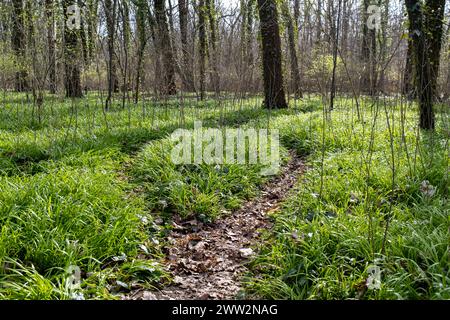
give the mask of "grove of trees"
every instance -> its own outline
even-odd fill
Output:
[[[106,91],[104,105],[106,111],[119,92],[124,104],[132,101],[137,104],[141,93],[167,97],[183,93],[195,93],[201,101],[211,92],[216,97],[232,92],[242,97],[264,91],[266,108],[285,108],[291,94],[298,98],[305,93],[320,93],[326,97],[336,91],[356,96],[402,94],[409,99],[417,99],[421,109],[420,127],[426,129],[434,128],[433,103],[449,96],[448,80],[450,76],[448,45],[449,26],[445,21],[446,13],[446,0],[360,0],[242,0],[238,1],[220,0],[61,0],[6,0],[0,5],[1,25],[0,45],[2,60],[14,59],[13,65],[6,63],[0,65],[1,87],[6,90],[33,93],[36,97],[44,92],[63,94],[71,98],[81,97],[89,91]]]

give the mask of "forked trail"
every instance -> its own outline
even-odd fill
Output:
[[[245,263],[254,254],[253,249],[256,245],[262,229],[270,229],[272,225],[268,216],[272,212],[276,211],[305,169],[305,165],[300,158],[293,156],[290,162],[284,167],[279,175],[264,186],[259,197],[246,203],[239,209],[232,214],[216,221],[212,224],[204,224],[197,220],[185,221],[175,221],[173,230],[168,239],[170,244],[166,251],[166,266],[174,278],[174,284],[159,291],[150,292],[141,290],[132,293],[127,299],[140,300],[169,300],[173,299],[192,300],[215,299],[236,299],[241,289],[241,278],[246,270]]]

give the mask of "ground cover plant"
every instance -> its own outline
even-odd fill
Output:
[[[84,0],[4,0],[0,2],[0,300],[231,300],[236,299],[341,300],[450,299],[450,218],[449,213],[450,9],[446,0],[196,0]]]

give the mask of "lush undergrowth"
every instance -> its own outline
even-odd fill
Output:
[[[269,177],[261,175],[262,165],[212,164],[174,164],[170,158],[174,143],[169,134],[179,128],[193,129],[195,120],[202,120],[204,127],[216,127],[222,130],[239,127],[280,129],[282,163],[287,160],[287,150],[291,149],[308,158],[310,168],[280,211],[275,214],[274,232],[268,233],[261,254],[251,263],[253,274],[247,282],[248,293],[259,297],[297,299],[367,298],[449,298],[448,231],[448,128],[444,114],[440,114],[436,134],[418,133],[415,129],[417,121],[414,108],[404,112],[396,104],[363,104],[359,121],[350,100],[338,99],[338,108],[327,118],[323,118],[320,99],[313,97],[293,103],[294,109],[267,112],[261,109],[259,99],[210,101],[202,104],[193,99],[173,100],[157,103],[151,99],[122,109],[119,103],[104,113],[96,95],[77,101],[48,99],[40,110],[27,104],[24,96],[12,95],[0,100],[0,299],[26,299],[115,298],[133,288],[157,286],[169,280],[161,265],[161,227],[153,222],[155,214],[169,220],[174,214],[189,219],[193,217],[209,222],[237,208],[247,199],[256,196],[260,187]],[[382,269],[380,290],[368,290],[364,285],[370,265],[378,265]],[[80,268],[81,290],[69,290],[71,265]]]
[[[280,128],[285,145],[307,156],[309,169],[280,211],[274,214],[275,226],[268,236],[259,256],[251,263],[252,273],[247,280],[249,294],[265,298],[288,299],[450,299],[450,293],[448,175],[448,114],[439,113],[436,133],[418,133],[416,110],[408,105],[408,111],[384,100],[363,109],[362,120],[356,120],[356,115],[347,108],[333,111],[326,120],[322,112],[279,118],[272,126]],[[371,287],[371,278],[380,280],[380,286]],[[369,271],[378,268],[379,273],[369,277]]]
[[[24,97],[19,96],[12,99],[3,99],[0,115],[0,299],[64,299],[76,296],[87,298],[111,298],[134,287],[150,287],[164,282],[167,277],[158,263],[161,257],[156,237],[157,228],[151,214],[158,210],[157,204],[165,201],[152,194],[148,176],[133,176],[133,182],[127,176],[129,164],[137,165],[133,172],[148,172],[163,161],[163,154],[155,155],[148,168],[138,165],[143,157],[148,159],[149,146],[139,151],[149,141],[161,139],[161,144],[167,143],[169,134],[177,128],[192,128],[195,120],[203,120],[205,127],[238,126],[253,119],[268,118],[256,99],[237,105],[227,101],[219,105],[213,101],[202,104],[192,101],[182,108],[173,100],[161,105],[152,102],[124,109],[118,106],[104,113],[94,96],[82,101],[58,101],[50,98],[45,104],[39,120],[34,109],[23,101]],[[201,205],[206,219],[216,217],[218,207],[209,207],[209,188],[205,193],[203,205],[201,195],[192,200],[196,207],[192,213],[202,216],[200,210]],[[230,204],[236,205],[244,197],[255,191],[260,179],[253,174],[243,194],[234,195],[230,185],[237,181],[229,181]],[[72,266],[80,267],[81,290],[72,290],[70,285]],[[174,201],[181,215],[190,204],[180,197]],[[156,179],[155,186],[165,182],[160,179]],[[236,168],[236,176],[244,170]],[[165,172],[169,176],[171,172],[168,166]],[[279,114],[288,114],[292,111],[284,111]],[[144,185],[146,193],[140,191]]]

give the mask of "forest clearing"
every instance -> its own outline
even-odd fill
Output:
[[[449,208],[450,4],[444,0],[240,0],[85,0],[7,0],[0,3],[0,300],[450,300],[450,225]]]

